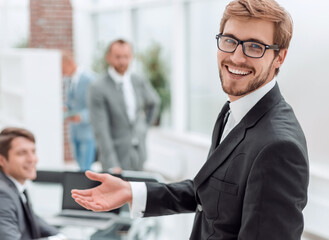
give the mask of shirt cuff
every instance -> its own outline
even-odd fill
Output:
[[[129,182],[131,186],[132,194],[132,203],[130,207],[130,214],[131,218],[139,218],[144,216],[144,214],[146,207],[147,195],[147,191],[146,184],[143,182]]]

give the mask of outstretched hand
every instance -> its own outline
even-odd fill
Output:
[[[115,209],[120,207],[127,203],[131,204],[132,198],[132,193],[131,188],[129,183],[121,179],[106,173],[102,174],[89,171],[86,171],[86,176],[92,180],[101,182],[102,183],[98,186],[90,189],[82,190],[73,189],[71,192],[73,197],[76,202],[87,209],[94,211],[107,211]]]

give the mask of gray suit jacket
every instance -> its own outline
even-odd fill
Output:
[[[246,115],[241,121],[227,136],[217,148],[215,144],[218,138],[217,131],[220,127],[220,121],[224,116],[220,115],[215,126],[211,149],[207,160],[192,182],[188,180],[168,185],[147,183],[148,195],[145,216],[151,216],[196,211],[194,225],[190,239],[197,240],[211,239],[232,240],[300,240],[303,229],[303,216],[302,211],[306,204],[309,175],[307,149],[304,135],[291,107],[286,103],[277,85],[264,96]]]
[[[129,121],[123,96],[120,90],[108,73],[105,73],[101,78],[95,81],[90,85],[87,99],[87,103],[90,111],[90,117],[94,132],[98,149],[98,158],[102,164],[103,170],[113,167],[120,167],[125,170],[142,170],[146,157],[146,148],[145,144],[147,128],[153,123],[157,116],[159,109],[160,100],[156,92],[147,81],[135,75],[130,76],[135,93],[136,101],[136,120],[132,123]]]
[[[0,240],[30,240],[32,239],[29,227],[25,216],[19,193],[16,187],[12,181],[0,170]],[[49,225],[39,217],[36,215],[34,215],[36,223],[38,224],[41,235],[41,237],[45,237],[52,236],[58,234],[58,230],[55,228]]]

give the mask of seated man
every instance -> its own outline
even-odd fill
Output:
[[[24,129],[18,128],[5,128],[0,133],[0,219],[0,232],[1,240],[26,240],[52,237],[48,239],[67,239],[61,235],[55,227],[49,225],[34,213],[29,202],[26,192],[26,180],[32,180],[36,178],[36,166],[38,159],[36,155],[35,143],[35,139],[32,133]]]

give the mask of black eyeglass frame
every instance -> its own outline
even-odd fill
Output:
[[[232,53],[236,51],[237,47],[241,44],[242,46],[243,52],[247,57],[254,58],[262,58],[264,55],[266,51],[266,50],[271,49],[275,51],[279,51],[280,50],[279,46],[275,44],[273,45],[268,45],[260,42],[247,40],[246,41],[242,41],[233,37],[228,35],[224,35],[221,33],[220,33],[216,35],[217,42],[217,46],[219,50],[228,53]],[[252,42],[263,45],[265,47],[262,55],[258,57],[249,56],[249,55],[245,53],[245,48],[244,43],[246,43],[247,42]],[[238,43],[233,51],[226,51],[222,50],[219,46],[220,38],[222,37],[227,37],[233,39],[238,42]]]

